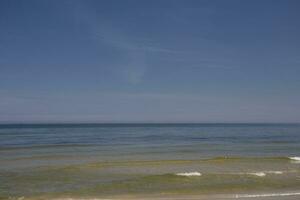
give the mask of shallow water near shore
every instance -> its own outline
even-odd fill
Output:
[[[300,125],[296,124],[59,124],[43,125],[0,125],[0,199],[70,199],[137,198],[158,198],[207,199],[237,198],[292,199],[298,199],[300,194]]]

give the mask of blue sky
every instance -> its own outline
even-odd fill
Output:
[[[0,5],[0,122],[182,122],[300,122],[300,2],[296,0],[269,0],[228,1],[156,0],[109,0],[105,1],[53,0],[1,0]]]

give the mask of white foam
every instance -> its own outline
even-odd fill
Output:
[[[176,173],[176,175],[181,176],[189,176],[187,177],[192,176],[201,176],[202,174],[198,172],[186,172],[182,173]]]
[[[300,192],[296,192],[294,193],[278,193],[262,194],[247,194],[235,195],[235,198],[250,198],[265,197],[270,197],[285,196],[293,196],[300,195]]]
[[[263,177],[269,174],[281,175],[282,174],[286,172],[282,171],[275,171],[269,170],[271,171],[266,171],[250,172],[244,172],[234,173],[230,173],[228,174],[239,175],[250,175],[254,176]],[[288,171],[291,172],[293,171]]]
[[[262,177],[266,176],[268,174],[274,174],[279,175],[285,173],[282,171],[263,171],[259,172],[250,172],[245,174],[252,175]],[[242,174],[244,173],[240,173],[238,174]]]
[[[283,174],[283,171],[267,171],[264,173],[271,174]]]
[[[300,164],[300,157],[289,157],[289,158],[291,161],[291,163],[298,164]]]
[[[266,173],[264,172],[256,172],[252,173],[248,173],[246,174],[253,175],[257,176],[262,177],[266,176]]]
[[[289,159],[297,161],[300,161],[300,157],[289,157]]]

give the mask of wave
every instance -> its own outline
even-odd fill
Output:
[[[293,164],[300,164],[300,157],[294,157],[296,156],[292,157],[289,157],[289,158]]]
[[[283,174],[285,172],[281,171],[266,171],[266,173],[273,174]]]
[[[300,161],[300,157],[289,157],[289,159],[297,161]]]
[[[288,192],[286,193],[271,193],[253,194],[237,194],[233,196],[233,197],[237,199],[242,198],[251,198],[268,197],[277,197],[292,196],[296,196],[300,195],[300,192]],[[62,198],[50,198],[53,200],[116,200],[116,198],[79,198],[66,197]],[[160,197],[156,197],[152,199],[154,199],[161,200],[168,199],[170,198]],[[23,197],[19,197],[15,199],[17,200],[23,200],[26,198],[22,196]],[[230,196],[225,195],[223,196],[226,197],[231,199]],[[134,197],[133,199],[135,199]],[[127,198],[128,200],[128,197]]]
[[[277,193],[261,194],[245,194],[235,195],[235,198],[250,198],[265,197],[271,197],[286,196],[293,196],[300,195],[300,192],[295,192],[293,193]]]
[[[247,174],[256,176],[261,177],[267,176],[266,175],[266,173],[262,172],[255,172],[253,173],[245,173]]]
[[[180,173],[172,173],[127,177],[124,179],[98,183],[90,177],[86,183],[94,182],[97,184],[87,184],[80,182],[80,188],[71,188],[67,190],[58,188],[54,196],[50,194],[49,198],[35,198],[38,199],[69,200],[83,200],[87,197],[100,197],[99,200],[106,197],[121,195],[166,194],[174,195],[185,194],[197,195],[208,194],[227,194],[234,198],[261,197],[257,195],[270,196],[279,196],[298,195],[298,193],[263,194],[247,194],[248,192],[253,191],[261,192],[268,191],[291,188],[298,189],[299,187],[299,180],[297,180],[296,176],[290,176],[287,180],[286,178],[280,179],[277,177],[271,176],[267,178],[268,174],[276,174],[285,173],[282,171],[263,171],[226,174],[218,173],[201,173],[197,171],[188,171]],[[35,190],[44,191],[44,188],[48,188],[48,183],[58,179],[51,180],[52,177],[56,177],[51,172],[51,177],[48,177],[46,185],[40,184],[29,184],[29,189],[34,185],[36,186]],[[56,195],[65,195],[63,194],[70,196],[70,198],[65,198],[68,196],[61,196],[61,198],[52,198]],[[31,181],[26,179],[26,184]],[[69,180],[67,180],[66,185],[69,184]],[[34,178],[35,181],[40,179]]]
[[[198,172],[194,171],[196,172],[188,172],[180,173],[176,173],[177,176],[188,176],[186,177],[195,176],[201,176],[202,174]]]
[[[254,172],[238,173],[225,173],[219,174],[222,175],[251,175],[261,177],[267,176],[265,175],[269,174],[274,174],[279,175],[285,173],[282,171],[261,171],[259,172]],[[188,177],[195,176],[202,176],[203,174],[199,172],[195,171],[193,172],[187,172],[179,173],[175,173],[175,175],[180,176],[184,176]],[[215,174],[216,175],[218,175],[218,174],[219,173]],[[209,174],[212,175],[214,174]]]
[[[300,161],[300,157],[294,156],[290,157],[286,156],[268,157],[233,157],[227,156],[223,156],[221,157],[217,157],[206,159],[203,160],[210,161],[226,161],[243,160],[287,160]]]
[[[252,161],[272,161],[279,160],[277,161],[283,160],[281,161],[288,160],[296,160],[300,161],[300,157],[287,157],[283,156],[267,157],[236,157],[226,156],[223,156],[219,157],[215,157],[206,159],[202,159],[202,161],[235,161],[245,160]]]
[[[106,167],[128,165],[132,166],[149,165],[170,165],[168,164],[175,165],[193,164],[200,163],[226,163],[244,161],[254,162],[256,161],[271,162],[276,161],[280,162],[289,161],[299,161],[300,163],[300,157],[283,157],[285,156],[279,157],[234,157],[224,156],[222,157],[216,157],[200,159],[188,160],[144,160],[116,161],[110,161],[100,162],[88,163],[86,164],[90,167]]]
[[[244,174],[252,175],[260,177],[263,177],[267,175],[268,174],[274,174],[279,175],[285,173],[282,171],[262,171],[260,172],[252,172],[246,173]]]
[[[289,163],[296,164],[300,163],[297,159],[299,159],[300,157],[212,157],[214,158],[201,159],[187,160],[183,159],[173,160],[123,160],[109,161],[91,162],[81,163],[67,164],[63,166],[47,166],[47,170],[55,169],[56,170],[61,169],[66,170],[70,168],[73,170],[78,169],[79,170],[83,168],[88,169],[86,168],[95,169],[102,169],[114,167],[145,167],[178,166],[183,166],[207,164],[217,165],[230,164],[235,164],[239,165],[241,163],[245,164],[250,163],[250,164],[258,162],[264,162],[269,164],[276,163]],[[46,159],[51,159],[55,160],[62,159],[68,159],[69,155],[57,155],[57,157],[50,157],[44,156],[24,158],[17,158],[20,159],[33,159],[37,160]],[[268,172],[267,169],[264,171],[260,171],[269,174],[281,174],[286,172],[278,171],[271,171],[271,168]],[[254,170],[254,172],[250,171],[250,173],[256,173]],[[192,169],[196,171],[198,169]],[[71,157],[73,159],[77,159],[75,158]]]

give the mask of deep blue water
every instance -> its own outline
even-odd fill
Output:
[[[162,156],[181,157],[186,156],[191,159],[196,153],[198,157],[241,155],[258,156],[283,156],[296,155],[300,150],[300,124],[25,124],[20,124],[16,125],[0,125],[0,150],[23,150],[17,155],[9,154],[13,156],[21,156],[25,153],[29,154],[38,151],[46,153],[48,152],[58,152],[61,154],[72,154],[75,147],[77,154],[105,156],[132,155],[138,156],[139,155],[150,158],[154,156],[158,153]]]

